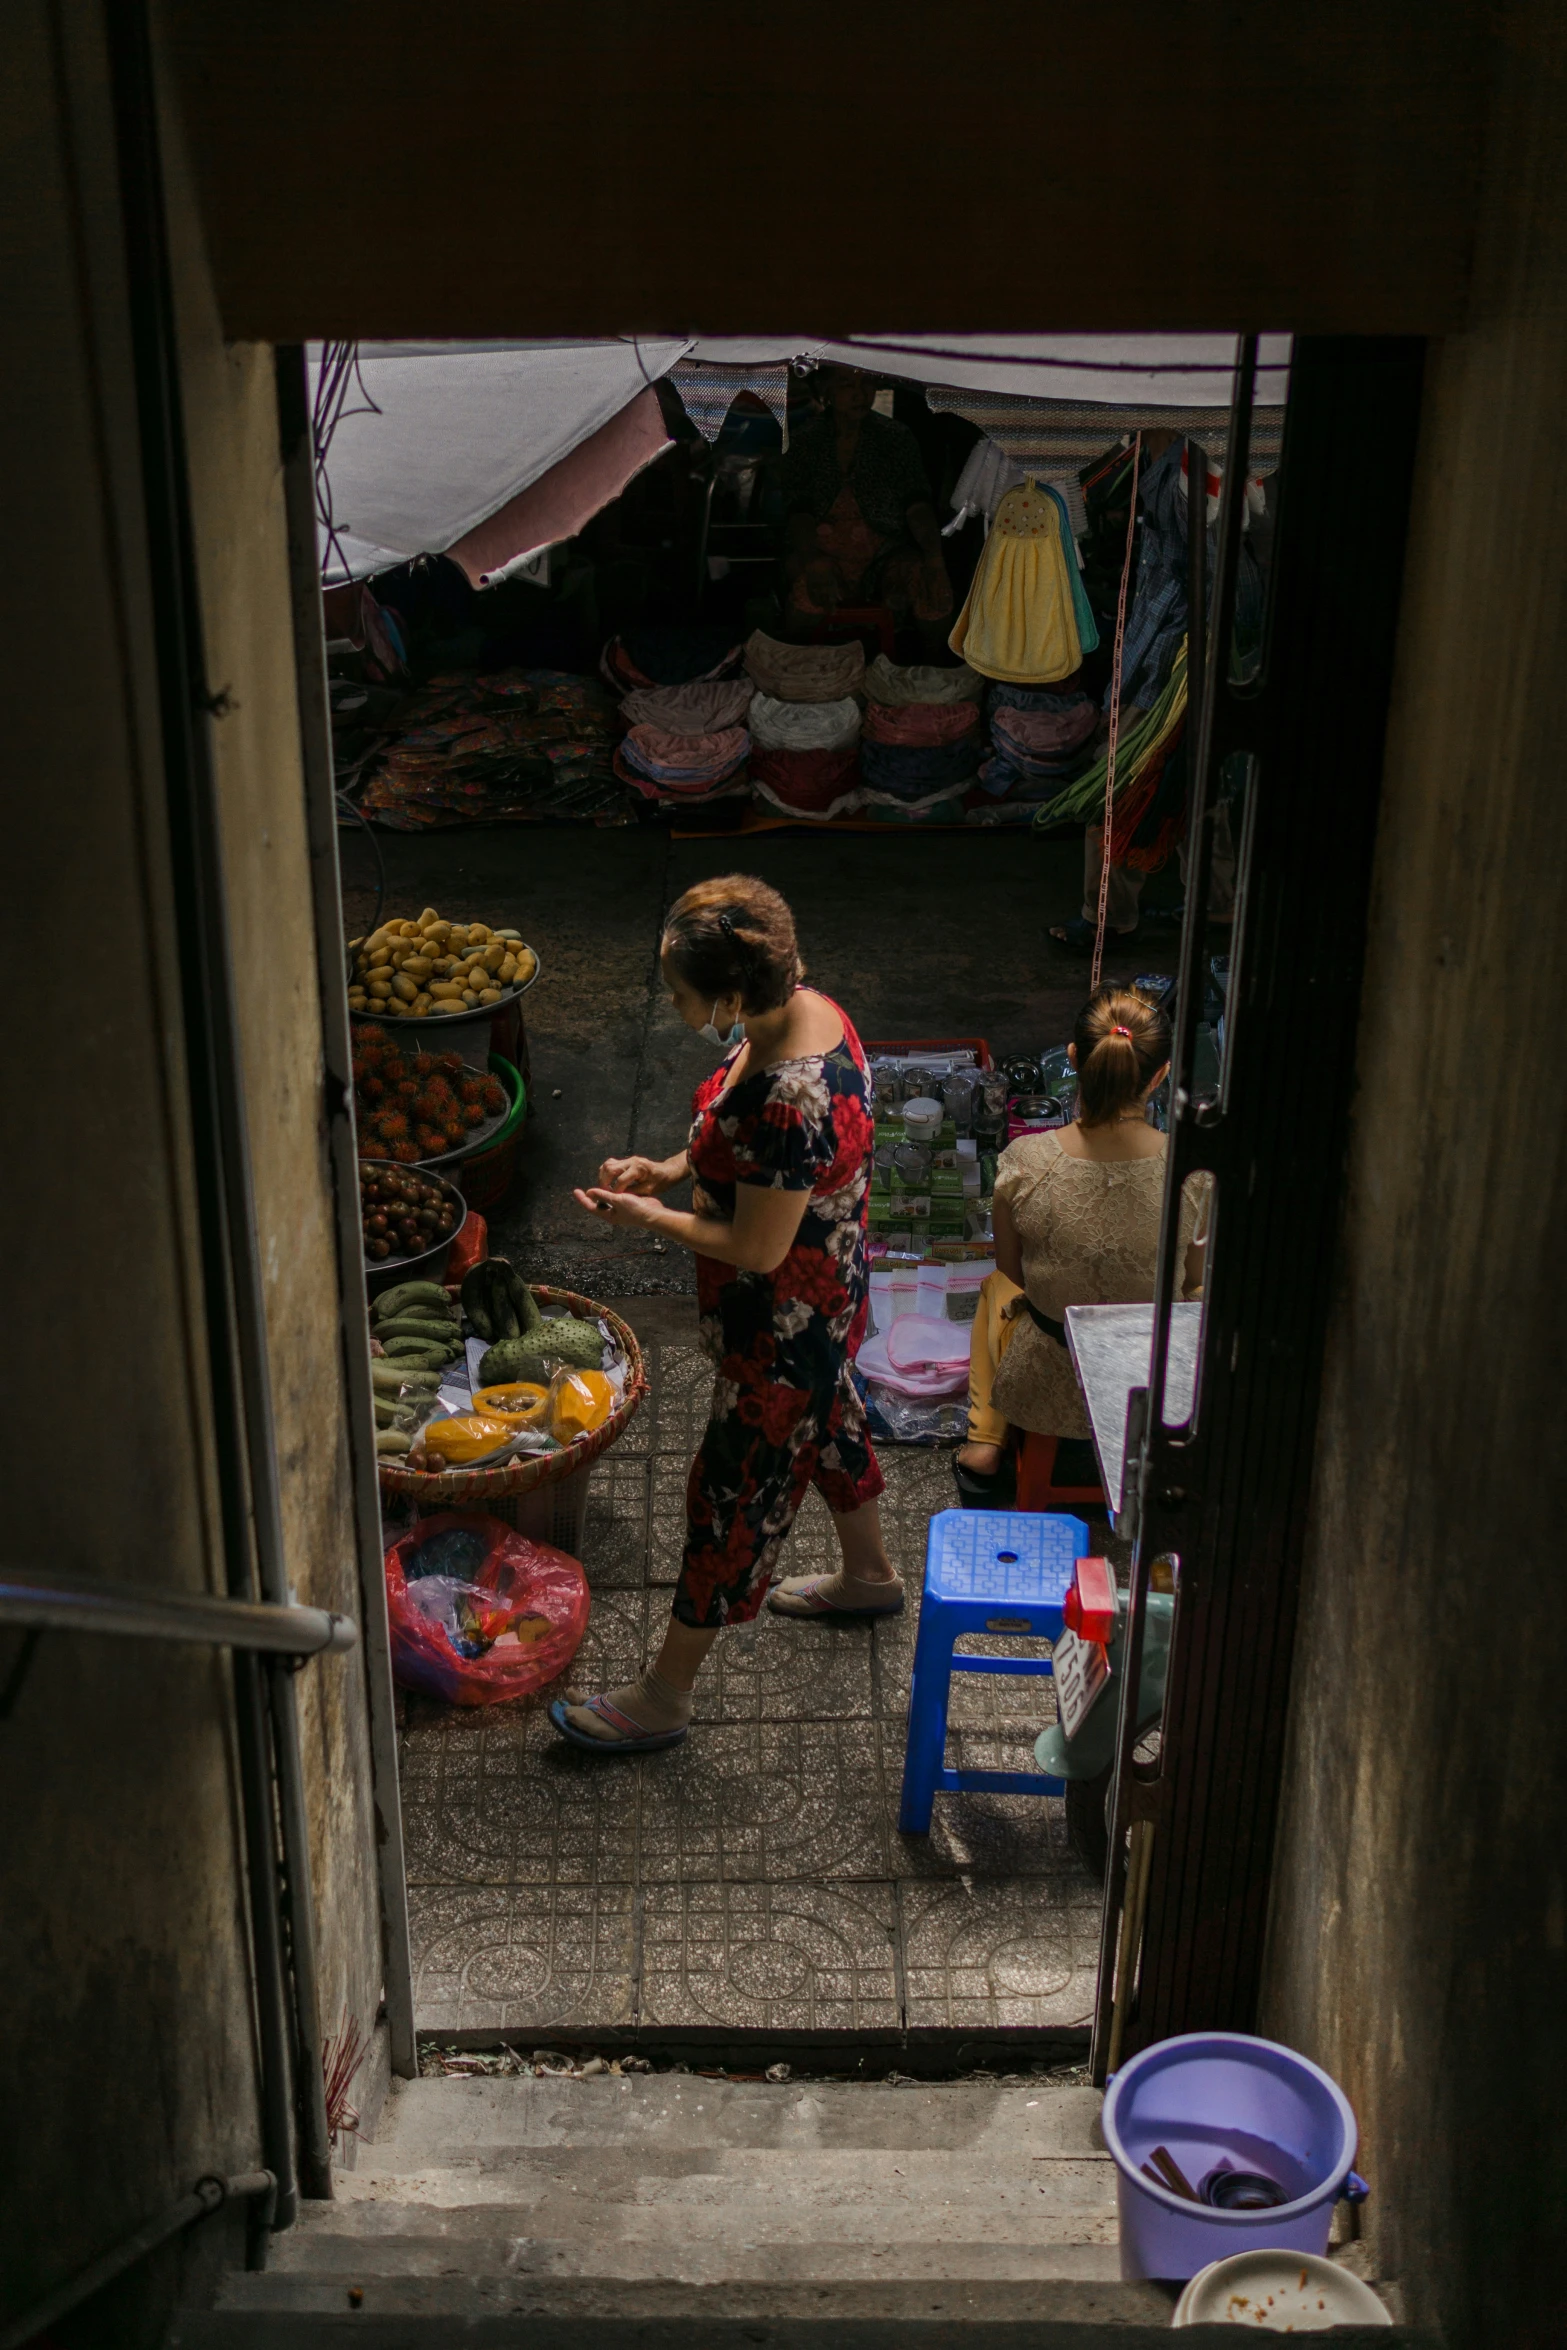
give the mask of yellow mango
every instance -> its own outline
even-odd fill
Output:
[[[444,1465],[459,1467],[493,1452],[511,1440],[516,1431],[505,1419],[478,1414],[467,1414],[428,1422],[422,1432],[422,1443],[427,1454]]]
[[[469,924],[468,933],[470,943],[476,942],[487,943],[491,936],[488,926],[481,922]]]
[[[411,1004],[417,996],[418,990],[414,980],[401,971],[392,983],[394,996],[403,1002]]]
[[[565,1374],[555,1385],[551,1410],[551,1432],[559,1442],[566,1443],[603,1425],[615,1407],[614,1391],[606,1375],[601,1371],[581,1370]]]
[[[489,987],[479,990],[478,995],[478,1001],[481,1006],[495,1003],[501,1000],[501,989]]]

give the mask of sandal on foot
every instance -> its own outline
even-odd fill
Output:
[[[837,1622],[865,1622],[900,1614],[904,1607],[904,1589],[901,1579],[887,1588],[895,1594],[885,1605],[853,1606],[832,1598],[823,1587],[835,1577],[822,1576],[786,1578],[769,1593],[767,1604],[770,1611],[791,1620],[819,1620]]]
[[[549,1707],[549,1719],[558,1732],[581,1749],[600,1754],[636,1754],[661,1750],[683,1741],[688,1734],[685,1725],[666,1732],[650,1732],[600,1694],[584,1700],[556,1699]],[[567,1719],[568,1704],[602,1719],[615,1734],[605,1739],[581,1730]]]
[[[1097,924],[1077,916],[1065,924],[1051,927],[1048,934],[1053,941],[1064,946],[1071,952],[1092,954],[1096,936]],[[1139,926],[1135,926],[1122,932],[1106,928],[1105,945],[1128,945],[1136,939]]]
[[[996,1470],[987,1473],[976,1471],[952,1456],[951,1465],[961,1507],[975,1509],[1009,1509],[1014,1505],[1016,1492],[1016,1456],[1005,1452]]]

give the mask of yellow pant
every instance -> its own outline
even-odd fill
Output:
[[[971,1335],[968,1430],[970,1442],[1004,1445],[1009,1425],[1004,1415],[996,1411],[991,1401],[997,1368],[1017,1329],[1016,1321],[1005,1318],[1009,1304],[1021,1294],[1020,1288],[997,1270],[982,1282]]]

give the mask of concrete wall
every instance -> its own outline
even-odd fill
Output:
[[[321,981],[314,930],[273,348],[223,342],[175,108],[169,107],[164,136],[208,684],[227,709],[213,729],[267,1326],[284,1534],[291,1581],[302,1602],[361,1616],[339,1331],[337,1246],[324,1105]],[[312,1858],[321,1945],[321,2027],[330,2033],[345,2012],[369,2029],[380,2001],[381,1968],[363,1653],[349,1664],[310,1668],[298,1678],[300,1727],[312,1816]]]
[[[0,377],[4,546],[6,1017],[0,1131],[6,1209],[5,1562],[215,1592],[226,1584],[217,1513],[149,598],[107,71],[97,10],[22,0],[7,15],[0,93],[0,261],[8,353]],[[0,1732],[6,2077],[0,2171],[0,2321],[84,2265],[207,2173],[255,2167],[259,2141],[228,1657],[202,1649],[46,1635]],[[241,958],[247,1073],[257,1095],[257,1182],[290,1548],[301,1595],[358,1613],[345,1499],[329,1210],[317,1137],[319,1046],[269,353],[223,349],[198,247],[182,244],[183,325],[212,667],[238,704],[218,747]],[[329,2024],[340,2000],[371,2021],[379,1986],[360,1661],[310,1665],[301,1676]],[[131,2293],[105,2335],[123,2350],[154,2320]],[[21,1645],[0,1634],[0,1683]]]
[[[1328,1355],[1263,2028],[1314,2053],[1355,2101],[1374,2195],[1364,2215],[1385,2272],[1402,2276],[1411,2316],[1441,2320],[1454,2346],[1561,2340],[1558,2241],[1567,2192],[1563,2014],[1567,2014],[1567,1744],[1560,1719],[1567,1655],[1561,1574],[1567,1459],[1561,1424],[1562,1235],[1567,1216],[1561,1040],[1567,989],[1567,696],[1567,481],[1560,456],[1567,363],[1567,29],[1559,12],[1535,5],[1513,15],[1481,230],[1472,326],[1433,351],[1370,935],[1344,1248]]]
[[[1463,314],[1488,14],[1468,0],[1280,0],[1244,9],[1223,0],[992,0],[965,10],[934,0],[855,10],[809,0],[785,13],[706,0],[601,0],[589,7],[474,0],[441,11],[416,0],[279,0],[248,10],[169,0],[170,49],[187,92],[227,331],[276,339],[600,334],[657,327],[713,331],[1287,326],[1311,331],[1437,331]]]

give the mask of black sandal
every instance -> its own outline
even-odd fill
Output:
[[[1091,955],[1094,949],[1097,925],[1081,917],[1075,917],[1063,926],[1050,928],[1048,934],[1052,941],[1063,946],[1071,952]],[[1131,929],[1123,931],[1106,930],[1105,947],[1128,945],[1138,937],[1138,926],[1134,925]]]
[[[1016,1494],[1016,1454],[1008,1447],[997,1470],[986,1474],[975,1471],[959,1462],[955,1451],[951,1457],[951,1465],[961,1509],[1007,1510],[1014,1505]]]

